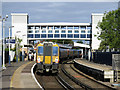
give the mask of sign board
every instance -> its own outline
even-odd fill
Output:
[[[10,44],[15,44],[15,39],[10,39]],[[6,39],[5,42],[7,45],[9,43],[9,39]]]
[[[118,70],[116,71],[120,70],[120,54],[112,54],[112,66],[113,70]]]

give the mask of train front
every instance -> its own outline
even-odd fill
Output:
[[[45,42],[45,43],[38,45],[37,50],[37,71],[41,73],[45,72],[43,71],[47,72],[52,71],[52,73],[57,73],[59,68],[59,46],[56,44],[51,43],[53,42]]]

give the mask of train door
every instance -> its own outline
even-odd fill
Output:
[[[44,46],[43,51],[44,49],[43,54],[43,60],[44,64],[51,64],[52,62],[52,43],[44,43],[44,44],[43,48]]]

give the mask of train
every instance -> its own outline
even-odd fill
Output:
[[[36,71],[42,73],[47,72],[58,73],[59,69],[59,63],[67,59],[71,59],[70,58],[72,59],[78,57],[78,58],[81,57],[81,51],[79,50],[64,48],[60,48],[58,44],[51,42],[42,42],[44,43],[40,43],[37,45],[36,52],[36,60],[37,66]]]

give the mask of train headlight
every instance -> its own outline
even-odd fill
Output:
[[[59,61],[59,59],[57,58],[55,58],[55,63],[58,63]]]
[[[40,58],[39,56],[37,62],[40,63]]]

